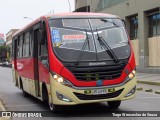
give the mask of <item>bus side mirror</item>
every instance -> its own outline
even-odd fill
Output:
[[[44,45],[45,43],[46,35],[45,24],[43,20],[40,24],[39,37],[39,43],[40,45]]]

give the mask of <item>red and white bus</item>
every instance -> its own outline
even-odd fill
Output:
[[[49,105],[50,110],[57,111],[59,105],[71,105],[91,103],[102,102],[107,102],[110,108],[118,108],[122,100],[130,99],[135,97],[136,86],[135,67],[136,69],[134,55],[131,43],[125,29],[124,22],[117,16],[108,14],[96,13],[66,13],[64,14],[56,14],[49,16],[42,16],[14,34],[13,39],[13,47],[12,45],[13,57],[13,79],[16,86],[22,90],[25,96],[29,94],[43,101],[47,101]]]

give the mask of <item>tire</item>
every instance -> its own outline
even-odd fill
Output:
[[[108,101],[107,104],[108,102],[108,107],[111,109],[116,109],[120,106],[121,102],[122,101]]]
[[[43,94],[43,102],[48,106],[49,110],[56,113],[56,112],[60,111],[59,106],[52,104],[54,103],[49,103],[49,101],[48,92],[46,87],[44,87]]]
[[[49,110],[55,113],[57,113],[61,111],[60,106],[52,104],[51,102],[51,104],[49,103],[48,102]]]

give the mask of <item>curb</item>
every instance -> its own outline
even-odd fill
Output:
[[[6,111],[6,110],[3,104],[2,103],[1,98],[0,101],[0,111]],[[11,120],[10,117],[0,117],[0,120]]]
[[[6,110],[3,104],[2,103],[1,98],[0,100],[0,110],[5,111],[6,111]]]
[[[156,82],[148,81],[142,81],[138,80],[137,82],[139,83],[151,85],[155,85],[160,86],[160,82]]]

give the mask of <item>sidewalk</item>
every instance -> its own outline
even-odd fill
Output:
[[[151,85],[155,85],[160,86],[160,74],[146,73],[137,73],[137,77],[138,83],[147,84]]]

